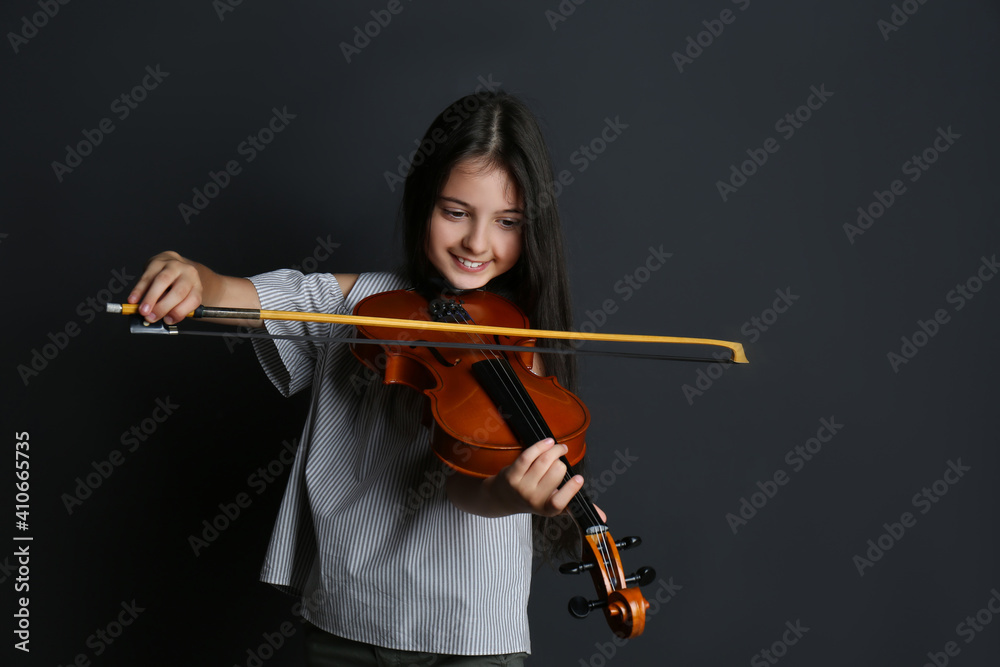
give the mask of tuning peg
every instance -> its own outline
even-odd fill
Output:
[[[580,574],[594,568],[596,564],[594,563],[587,563],[569,562],[561,565],[559,568],[560,573],[565,574]]]
[[[644,566],[639,568],[635,573],[625,578],[625,585],[627,586],[633,583],[637,583],[640,586],[644,586],[652,582],[656,575],[654,568]]]
[[[619,550],[623,550],[642,545],[642,539],[638,536],[627,536],[616,542],[615,545]]]
[[[593,609],[603,607],[607,605],[607,601],[602,600],[590,601],[581,596],[576,596],[569,601],[568,608],[572,616],[581,619],[585,618]]]

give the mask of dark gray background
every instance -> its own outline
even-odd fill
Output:
[[[317,239],[340,245],[317,268],[345,272],[393,268],[398,254],[393,220],[400,196],[384,180],[442,107],[489,79],[526,98],[543,121],[555,167],[574,176],[560,194],[578,325],[610,299],[614,308],[601,330],[741,340],[752,364],[725,370],[698,364],[584,359],[581,395],[591,408],[590,469],[610,485],[598,496],[617,535],[642,534],[644,547],[624,554],[627,568],[654,565],[660,578],[646,593],[674,596],[651,614],[645,636],[619,646],[598,616],[579,623],[565,613],[565,601],[591,585],[544,569],[536,575],[530,606],[535,665],[769,664],[759,652],[780,641],[788,622],[810,628],[780,659],[784,665],[922,665],[953,640],[958,667],[993,664],[1000,653],[1000,618],[970,636],[958,625],[987,606],[998,577],[996,387],[999,281],[990,280],[959,310],[947,297],[1000,251],[996,214],[998,9],[993,1],[903,2],[914,14],[886,39],[877,24],[895,11],[891,2],[583,3],[553,28],[547,16],[559,3],[408,2],[349,64],[340,49],[386,2],[243,3],[222,16],[206,1],[178,4],[68,3],[15,53],[8,34],[3,47],[3,196],[0,259],[8,318],[3,338],[5,512],[13,512],[14,433],[31,432],[31,659],[5,646],[19,664],[67,665],[80,653],[97,665],[239,665],[287,620],[297,630],[264,665],[297,665],[301,633],[289,599],[256,580],[286,476],[256,492],[247,479],[298,435],[305,410],[302,396],[285,401],[272,389],[245,343],[129,336],[123,319],[90,314],[87,298],[102,299],[115,270],[135,277],[153,253],[172,248],[226,273],[245,275],[327,256]],[[297,116],[189,225],[177,211],[270,117],[275,106]],[[242,491],[252,504],[196,558],[187,540]],[[842,229],[897,178],[907,191],[853,244]],[[781,148],[724,202],[715,185],[772,136]],[[107,116],[116,128],[60,183],[51,166]],[[853,560],[908,510],[917,522],[861,577]],[[735,535],[725,518],[781,469],[790,479]],[[70,515],[62,498],[117,448],[125,461]],[[157,64],[170,75],[123,121],[109,107]],[[886,358],[941,308],[949,318],[909,362],[894,370]],[[681,73],[672,58],[726,9],[736,18]],[[180,406],[134,452],[122,447],[121,434],[152,416],[158,398]],[[902,164],[931,145],[939,128],[961,135],[915,183]],[[92,636],[133,600],[145,611],[98,657]],[[959,460],[970,469],[923,515],[911,500]],[[844,426],[797,472],[784,456],[816,435],[823,418]],[[808,100],[812,85],[833,93],[789,139],[774,124]],[[673,255],[629,296],[614,287],[661,248]],[[628,125],[582,172],[578,150],[599,136],[608,118]],[[68,326],[78,333],[25,383],[19,370]],[[40,6],[19,0],[0,10],[2,32],[21,31]],[[12,540],[1,554],[3,598],[13,599]],[[769,313],[778,289],[797,297],[783,314]],[[703,394],[684,397],[701,372],[717,376]],[[612,464],[626,453],[637,460],[618,474]],[[12,643],[10,602],[2,634]]]

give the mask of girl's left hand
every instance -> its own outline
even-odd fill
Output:
[[[512,464],[485,482],[489,492],[499,505],[508,509],[507,514],[527,512],[550,517],[562,513],[574,495],[582,488],[584,481],[582,476],[576,475],[563,485],[567,467],[560,459],[568,449],[565,445],[557,444],[551,439],[546,439],[526,448]]]
[[[496,475],[481,480],[461,475],[452,475],[448,482],[448,495],[453,504],[465,511],[482,516],[497,517],[527,512],[549,517],[557,515],[564,511],[575,494],[583,487],[584,479],[578,474],[563,484],[567,466],[559,459],[567,450],[566,445],[558,445],[551,439],[546,439],[526,448],[515,461]],[[605,514],[598,509],[603,519]]]

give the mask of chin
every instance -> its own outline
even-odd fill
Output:
[[[474,290],[483,288],[490,280],[493,276],[482,276],[460,275],[445,278],[453,288],[460,290]]]

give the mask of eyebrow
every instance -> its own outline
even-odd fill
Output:
[[[459,199],[454,197],[446,196],[443,195],[439,197],[439,200],[449,201],[457,204],[466,208],[473,209],[476,208],[470,204]],[[521,214],[524,212],[520,209],[515,209],[507,209],[499,212],[504,213],[510,213]]]

